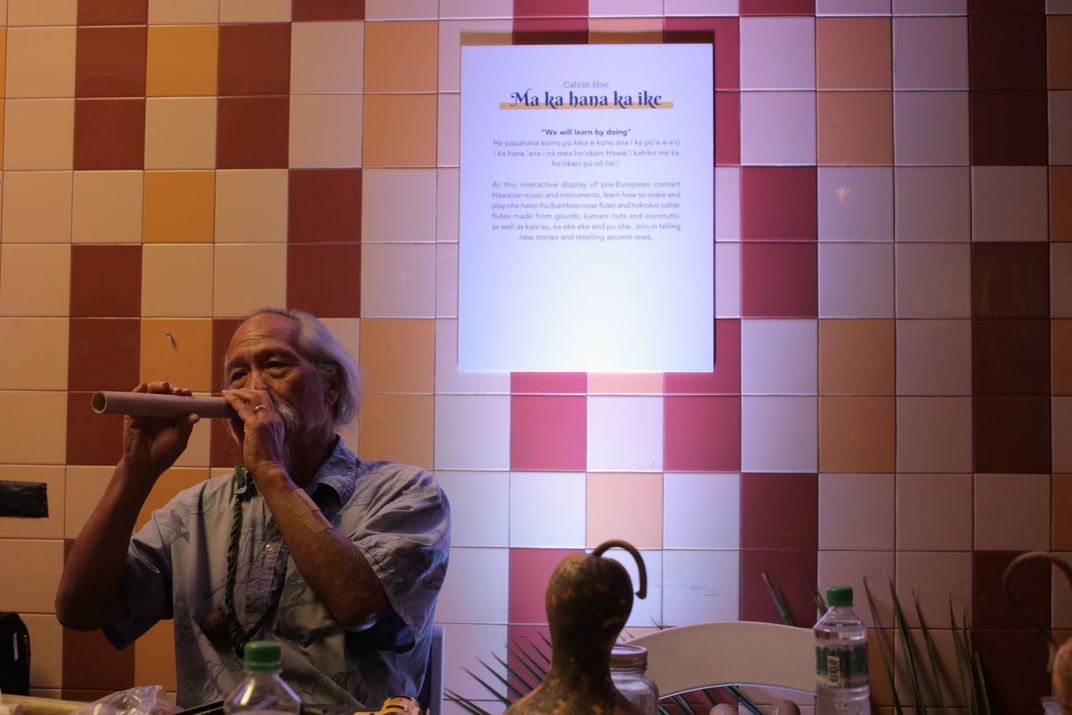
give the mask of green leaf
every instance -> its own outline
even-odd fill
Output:
[[[788,610],[782,596],[772,584],[766,570],[761,575],[768,592],[768,593],[785,624],[791,626],[796,626],[795,622],[792,616]]]
[[[942,672],[938,660],[937,650],[924,617],[918,595],[913,591],[914,604],[920,624],[930,663],[932,680],[934,686],[938,704],[942,712],[948,715],[948,709],[945,703],[941,681]]]
[[[486,690],[497,700],[508,706],[510,703],[510,699],[499,690],[471,671],[466,668],[462,669],[471,677]],[[491,671],[493,675],[495,675],[497,679],[502,680],[501,676]],[[516,696],[521,694],[514,688]],[[487,665],[482,662],[480,663],[490,670]],[[508,684],[508,690],[512,688]]]
[[[518,661],[525,667],[536,681],[540,684],[546,677],[547,673],[547,669],[534,661],[531,656],[522,649],[515,643],[511,642],[508,646],[509,652],[513,654]]]
[[[892,694],[895,711],[898,715],[904,715],[903,707],[900,702],[896,687],[895,675],[892,666],[892,658],[889,652],[887,643],[881,632],[883,625],[878,615],[873,596],[866,576],[863,580],[866,597],[876,632],[884,667]]]
[[[741,690],[735,686],[730,685],[725,688],[738,700],[739,704],[743,705],[748,711],[754,715],[764,715],[762,710],[746,695]]]
[[[975,688],[972,675],[971,659],[968,653],[966,644],[958,629],[951,600],[949,604],[950,625],[954,643],[954,650],[957,662],[958,678],[960,684],[962,698],[969,715],[975,715],[976,711],[975,700]]]
[[[812,598],[818,614],[816,621],[824,615],[827,609],[826,604],[815,583],[810,580],[808,581]]]
[[[504,668],[507,675],[507,680],[508,684],[511,675],[516,682],[522,685],[516,689],[522,694],[526,694],[534,689],[540,683],[533,684],[525,679],[517,669],[511,668],[507,661],[503,659],[498,655],[493,653],[493,658]]]
[[[471,715],[490,715],[489,712],[481,708],[472,701],[459,695],[455,692],[445,688],[444,693],[448,701],[456,704]]]

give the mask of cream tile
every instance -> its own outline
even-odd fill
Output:
[[[741,466],[743,471],[756,472],[798,472],[813,473],[817,471],[818,461],[817,445],[818,435],[817,397],[767,397],[742,397],[741,410]]]
[[[587,470],[595,471],[661,472],[663,468],[663,400],[661,396],[590,396],[587,400]]]
[[[898,474],[897,479],[897,541],[896,546],[897,550],[944,551],[969,551],[972,547],[972,497],[973,489],[972,476],[968,474]]]
[[[1027,551],[1034,550],[1046,550],[1050,548],[1050,474],[976,474],[974,496],[974,549],[979,550]]]
[[[384,242],[434,242],[436,238],[436,171],[431,169],[369,169],[362,172],[362,239],[363,243]]]
[[[171,0],[148,0],[148,24],[196,24],[215,23],[219,21],[220,9],[219,0],[185,0],[179,4]]]
[[[176,98],[149,98],[146,102],[145,151],[145,169],[215,169],[216,155],[216,111],[217,101],[215,97],[180,97]]]
[[[215,243],[285,243],[287,234],[288,172],[284,169],[272,170],[221,170],[216,172]]]
[[[512,472],[510,476],[510,546],[516,548],[584,548],[586,524],[586,474],[561,472],[553,473],[525,472]]]
[[[72,231],[72,243],[141,243],[142,232],[143,171],[80,171],[74,173],[73,188]]]
[[[867,604],[865,582],[870,585],[877,614],[884,625],[892,623],[892,599],[887,585],[895,574],[893,551],[851,551],[819,550],[818,555],[818,588],[823,592],[831,585],[847,585],[853,588],[857,605],[856,612],[870,628],[875,624]]]
[[[458,307],[458,243],[451,244],[437,244],[435,253],[436,269],[435,301],[437,317],[457,317]]]
[[[818,228],[820,241],[892,241],[894,224],[893,215],[893,172],[891,168],[860,167],[819,167],[818,172]]]
[[[971,395],[971,320],[898,320],[897,325],[897,393],[903,395]]]
[[[7,32],[7,53],[6,98],[73,97],[75,85],[75,63],[76,27],[10,27]]]
[[[0,318],[0,344],[6,347],[0,351],[0,389],[21,390],[65,390],[67,386],[68,334],[68,320],[61,318]]]
[[[970,622],[972,579],[972,557],[970,553],[926,552],[898,552],[896,558],[896,591],[904,609],[906,621],[911,628],[919,628],[919,619],[913,605],[914,595],[918,595],[923,615],[929,625],[948,623],[950,603],[957,614],[967,613]]]
[[[71,239],[73,172],[67,171],[35,172],[6,172],[3,190],[2,239],[4,243],[69,243]]]
[[[7,9],[7,25],[12,26],[32,26],[75,25],[77,21],[77,12],[78,0],[8,0]]]
[[[895,480],[893,474],[820,474],[818,489],[818,544],[820,550],[892,550],[894,546],[895,522]]]
[[[970,397],[898,397],[897,402],[897,431],[896,440],[898,472],[925,473],[964,473],[970,471],[972,462],[972,409]]]
[[[803,394],[817,395],[817,383],[818,367],[817,359],[818,325],[816,320],[741,320],[741,394],[778,394],[782,395]]]
[[[205,318],[144,318],[141,323],[139,353],[139,379],[147,382],[159,379],[168,379],[175,385],[187,387],[196,392],[207,392],[211,390],[212,370],[211,362],[212,348],[212,320]]]
[[[198,245],[146,244],[143,248],[142,287],[142,316],[163,316],[208,317],[212,316],[213,248],[211,244]]]
[[[64,538],[69,539],[76,538],[103,494],[113,472],[113,466],[74,466],[66,467],[66,510],[64,522]]]
[[[715,620],[735,620],[739,618],[740,595],[740,557],[738,551],[666,551],[663,555],[664,604],[663,615],[663,626],[685,625]]]
[[[437,115],[437,165],[443,167],[459,166],[460,160],[460,94],[439,94],[438,98]]]
[[[815,20],[808,17],[747,17],[740,20],[740,45],[741,89],[772,89],[779,90],[815,88]],[[771,51],[776,47],[778,52]]]
[[[363,244],[362,249],[361,309],[363,317],[435,317],[435,246],[427,244]]]
[[[74,99],[41,99],[9,100],[4,103],[4,170],[70,170],[73,166]]]
[[[59,465],[48,466],[34,465],[0,465],[0,481],[40,483],[46,484],[48,516],[43,518],[13,517],[0,517],[0,538],[43,539],[62,539],[64,535],[64,523],[65,487],[64,468]]]
[[[366,8],[365,15],[368,20],[405,20],[438,19],[438,0],[366,0]]]
[[[755,165],[812,165],[816,163],[816,97],[814,92],[786,91],[749,91],[741,93],[741,158],[743,163]]]
[[[455,546],[504,547],[509,545],[509,474],[505,472],[452,472],[438,471],[435,476],[450,501],[452,520],[451,544]]]
[[[510,399],[508,395],[470,395],[450,396],[442,395],[435,398],[435,469],[467,470],[472,469],[491,469],[504,470],[509,468],[510,454]]]
[[[444,623],[444,641],[449,642],[451,655],[444,664],[443,675],[443,687],[478,702],[487,696],[487,692],[466,670],[472,670],[472,665],[494,653],[505,659],[507,651],[507,639],[508,627],[505,623],[497,625],[483,624],[458,624]],[[481,703],[482,708],[487,709],[490,704]],[[444,713],[451,712],[444,703]],[[456,535],[456,527],[452,527]]]
[[[21,616],[27,627],[32,649],[30,663],[30,688],[60,688],[62,684],[62,674],[63,630],[55,616],[51,614],[22,614]]]
[[[358,167],[362,165],[362,119],[363,95],[300,95],[290,97],[290,136],[289,153],[291,167]]]
[[[219,23],[262,22],[285,22],[291,20],[291,0],[220,0],[219,9]]]
[[[436,321],[435,351],[436,355],[435,376],[435,393],[440,394],[489,394],[493,393],[510,394],[510,374],[501,372],[491,373],[459,372],[457,364],[457,320],[447,320],[441,319]]]
[[[664,549],[740,549],[740,473],[712,474],[690,473],[673,473],[667,472],[663,481],[663,539]]]
[[[436,211],[436,242],[459,242],[459,219],[460,191],[459,170],[449,168],[437,170]]]
[[[440,0],[439,18],[511,18],[513,11],[513,0]]]
[[[0,247],[0,315],[17,316],[65,316],[69,313],[70,245],[27,245],[5,244]]]
[[[972,168],[972,238],[976,241],[1048,241],[1047,171],[1046,167],[977,166]]]
[[[5,573],[5,588],[0,591],[0,611],[9,611],[39,613],[53,612],[56,592],[63,564],[63,541],[58,539],[50,540],[32,540],[8,539],[0,541],[0,572]]]
[[[202,420],[195,425],[186,449],[175,463],[174,467],[208,467],[210,463],[210,439],[211,433],[210,420]]]
[[[895,172],[895,226],[896,240],[900,242],[919,241],[970,241],[971,209],[970,171],[968,167],[898,167]]]
[[[233,317],[242,316],[261,306],[272,305],[284,305],[286,301],[286,245],[279,244],[217,244],[214,251],[213,284],[213,316],[218,317]]]
[[[894,318],[894,252],[892,243],[824,243],[819,245],[819,317],[824,318]]]
[[[291,75],[291,94],[356,93],[363,91],[364,22],[333,21],[329,22],[302,22],[292,24]]]
[[[442,589],[437,610],[437,620],[448,623],[481,623],[506,624],[508,617],[508,599],[509,548],[451,548],[449,570]],[[473,590],[472,583],[480,583],[483,587]]]
[[[741,172],[740,167],[715,167],[715,229],[716,241],[721,242],[741,241]]]
[[[971,314],[971,246],[964,244],[897,244],[896,249],[895,264],[896,290],[896,317],[901,318],[969,318]]]
[[[0,392],[0,433],[5,436],[0,442],[0,463],[17,464],[60,465],[65,463],[67,395],[63,392],[20,391],[16,392]],[[0,610],[12,610],[1,606]],[[9,573],[3,568],[0,572]]]

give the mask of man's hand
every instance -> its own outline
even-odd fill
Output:
[[[171,467],[186,448],[194,425],[201,419],[194,413],[176,419],[126,416],[124,420],[123,453],[121,461],[131,475],[154,480]],[[166,381],[156,381],[147,384],[143,382],[133,389],[134,393],[169,394],[191,396],[193,392],[186,388],[172,386]]]
[[[244,467],[256,478],[273,469],[288,471],[286,442],[288,422],[281,413],[286,407],[277,405],[259,378],[255,378],[249,388],[226,390],[221,394],[242,421],[241,440]],[[292,424],[290,428],[296,428],[297,424]]]

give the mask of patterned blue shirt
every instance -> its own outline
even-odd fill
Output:
[[[380,579],[393,611],[370,629],[360,632],[345,631],[321,602],[286,553],[282,536],[251,477],[240,483],[231,475],[213,478],[178,494],[131,538],[124,588],[130,614],[104,629],[105,637],[118,648],[127,646],[161,619],[173,618],[180,707],[190,707],[224,698],[244,678],[244,671],[229,642],[210,638],[201,628],[207,614],[224,608],[228,543],[236,491],[244,503],[234,599],[235,611],[244,630],[252,627],[269,606],[278,578],[285,578],[277,610],[254,638],[271,638],[282,644],[284,678],[306,703],[351,705],[355,709],[378,710],[388,696],[419,694],[429,653],[436,600],[447,569],[450,533],[449,502],[430,474],[422,469],[396,463],[360,461],[339,441],[306,490],[337,531],[356,545]]]

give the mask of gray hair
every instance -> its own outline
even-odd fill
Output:
[[[261,314],[275,314],[291,319],[298,325],[297,348],[303,356],[314,364],[319,372],[327,378],[338,376],[338,395],[333,407],[333,419],[336,426],[346,425],[354,421],[357,417],[363,392],[363,387],[360,368],[322,321],[310,313],[301,310],[272,307],[262,307],[246,315],[246,320]]]

